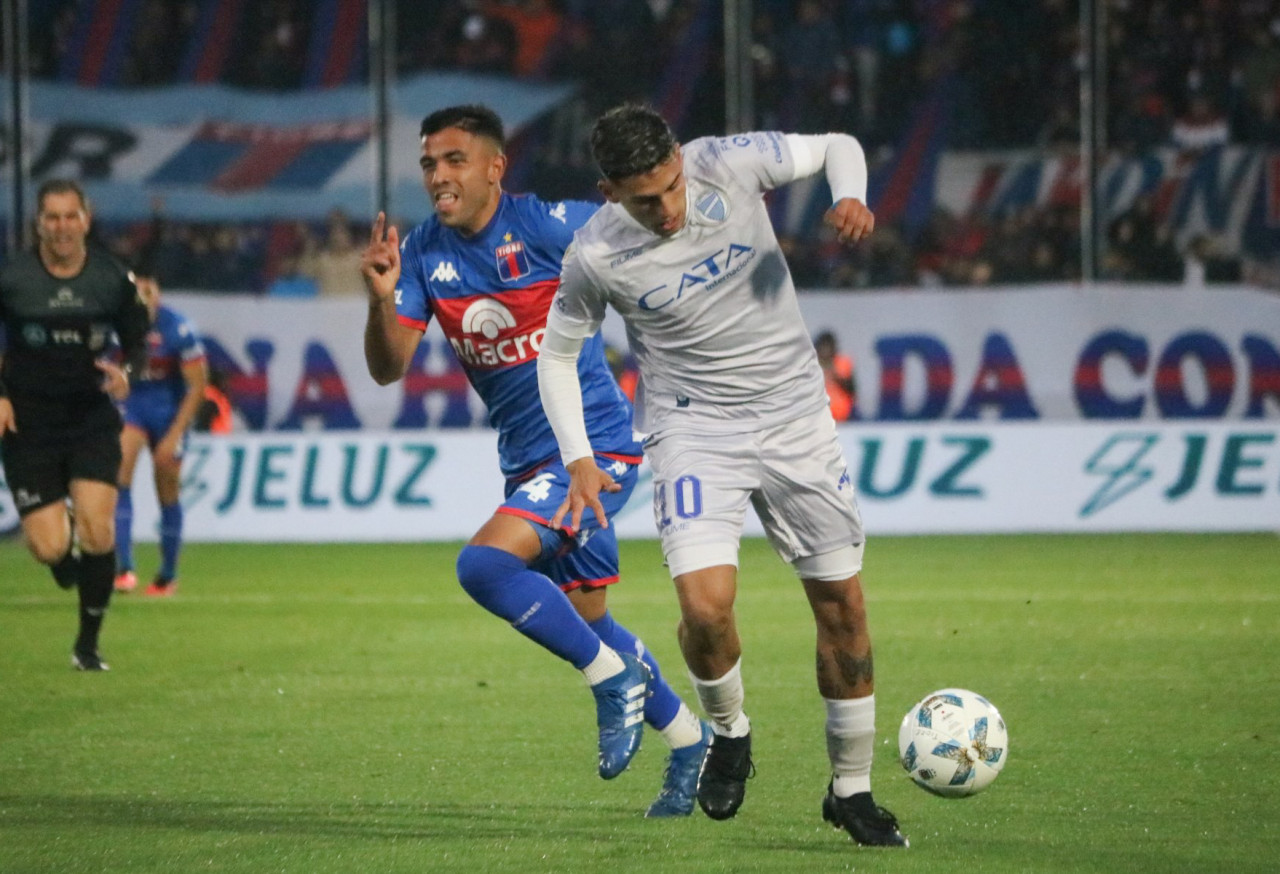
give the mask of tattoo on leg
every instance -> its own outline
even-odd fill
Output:
[[[816,665],[819,688],[835,697],[842,690],[846,691],[854,689],[863,684],[871,685],[874,681],[873,656],[869,650],[865,656],[857,656],[851,653],[838,651],[819,652]]]

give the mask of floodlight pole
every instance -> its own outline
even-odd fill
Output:
[[[755,127],[752,48],[752,29],[753,7],[752,0],[724,0],[723,15],[724,44],[725,116],[726,133],[736,133],[750,130]]]
[[[3,27],[7,82],[4,147],[6,153],[7,201],[9,220],[6,224],[6,246],[8,252],[15,253],[29,244],[26,219],[25,193],[29,183],[29,169],[24,140],[27,127],[27,68],[28,48],[27,25],[28,17],[26,0],[3,0]]]
[[[1106,208],[1101,188],[1101,165],[1106,156],[1107,142],[1106,36],[1106,0],[1081,0],[1081,33],[1085,59],[1080,80],[1081,159],[1081,225],[1082,279],[1087,283],[1097,282],[1102,276],[1101,266],[1106,246]]]
[[[390,165],[390,139],[393,120],[391,108],[395,77],[396,49],[395,36],[396,0],[372,0],[369,7],[368,25],[369,55],[369,84],[374,107],[373,119],[374,184],[373,188],[374,212],[386,212],[391,220]]]

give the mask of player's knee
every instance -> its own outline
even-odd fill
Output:
[[[732,603],[724,603],[716,599],[704,599],[690,598],[682,602],[682,623],[688,632],[703,638],[721,636],[733,628],[734,621]]]
[[[52,540],[42,540],[28,539],[27,543],[28,549],[34,558],[42,564],[52,566],[62,560],[70,550],[71,545],[69,540],[58,541]]]
[[[114,516],[106,516],[102,518],[92,518],[78,517],[76,521],[76,532],[82,551],[91,554],[100,554],[108,552],[114,548],[115,536]]]
[[[457,578],[463,589],[474,599],[483,603],[511,576],[525,569],[524,563],[514,555],[498,548],[487,546],[467,545],[460,551],[456,564]]]

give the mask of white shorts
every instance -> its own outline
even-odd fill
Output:
[[[808,579],[843,579],[860,571],[864,533],[847,465],[828,409],[809,416],[761,431],[720,435],[673,432],[657,435],[644,447],[654,475],[654,517],[672,577],[710,566],[738,564],[738,550],[747,502],[753,506],[775,551]]]

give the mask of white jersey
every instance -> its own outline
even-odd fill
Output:
[[[763,193],[796,178],[792,152],[783,133],[766,132],[695,140],[682,147],[688,197],[685,227],[670,237],[658,237],[631,218],[619,204],[607,203],[578,231],[563,263],[561,285],[554,304],[563,320],[594,332],[611,304],[624,319],[631,348],[640,368],[636,428],[647,433],[675,430],[726,432],[751,430],[792,421],[828,406],[822,373],[799,308],[793,282],[763,202]]]

